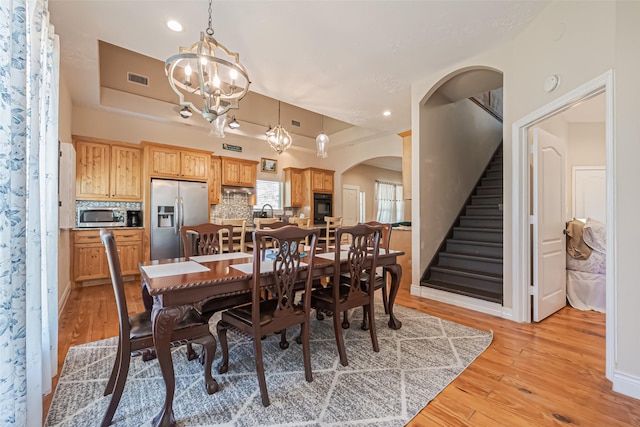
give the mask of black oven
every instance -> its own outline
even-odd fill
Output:
[[[324,216],[332,216],[332,194],[314,193],[314,224],[325,224]]]

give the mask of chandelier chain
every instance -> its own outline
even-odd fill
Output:
[[[208,9],[208,27],[206,30],[207,35],[212,36],[213,36],[214,32],[213,28],[212,27],[212,0],[209,0]]]

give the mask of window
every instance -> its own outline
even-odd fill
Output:
[[[375,185],[376,203],[377,211],[376,216],[376,220],[383,223],[393,223],[402,221],[404,216],[404,202],[402,198],[402,185],[384,182],[380,181],[376,181]]]
[[[256,202],[254,208],[261,209],[265,204],[269,204],[275,209],[282,209],[282,182],[277,181],[256,180]]]

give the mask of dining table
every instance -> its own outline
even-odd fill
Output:
[[[240,252],[218,254],[159,260],[146,261],[139,263],[142,281],[142,288],[146,308],[152,310],[152,330],[156,354],[165,385],[165,400],[163,406],[153,420],[152,425],[163,427],[175,426],[175,419],[173,413],[173,401],[175,390],[175,377],[171,352],[171,339],[173,330],[187,314],[201,306],[206,300],[208,311],[213,307],[215,311],[225,310],[246,301],[251,292],[253,267],[252,268],[253,254]],[[377,266],[382,268],[391,277],[388,305],[389,320],[387,325],[392,329],[400,329],[403,323],[394,316],[394,303],[402,276],[402,269],[397,259],[405,252],[381,249],[377,259]],[[333,276],[334,258],[337,253],[344,254],[344,250],[339,252],[317,252],[314,259],[312,275],[315,280]],[[273,275],[266,262],[262,262],[268,267],[261,274],[261,286],[266,287],[273,283]],[[347,262],[345,256],[343,262]]]

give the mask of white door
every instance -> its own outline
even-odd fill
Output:
[[[343,226],[350,226],[354,225],[358,223],[359,215],[359,186],[344,185],[342,189],[343,199],[342,205],[343,209]]]
[[[566,305],[566,256],[565,223],[565,167],[564,142],[553,135],[538,128],[533,128],[533,253],[533,321],[540,321],[557,311]]]

